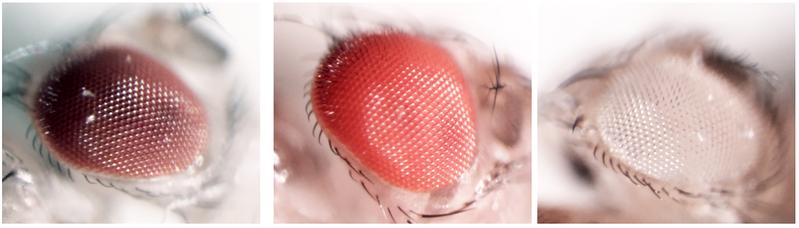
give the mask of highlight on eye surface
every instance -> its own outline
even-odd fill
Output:
[[[256,53],[240,45],[257,45],[257,40],[241,38],[240,26],[256,26],[231,16],[230,12],[246,9],[248,5],[185,4],[3,4],[3,223],[95,223],[134,222],[207,223],[212,222],[253,223],[259,221],[258,188],[258,124],[257,87],[243,83],[259,76],[253,61]],[[79,15],[63,22],[46,16],[56,8],[63,15]],[[43,18],[32,28],[28,19],[32,15]],[[224,17],[235,24],[219,23],[218,17]],[[245,10],[254,15],[255,10]]]

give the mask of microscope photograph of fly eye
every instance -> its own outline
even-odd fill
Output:
[[[532,90],[528,54],[529,37],[520,24],[530,20],[522,11],[527,5],[497,4],[420,5],[396,4],[275,4],[274,30],[275,40],[275,79],[274,221],[281,223],[531,223],[531,107]]]
[[[623,4],[615,3],[556,4],[542,4],[540,36],[542,58],[539,70],[537,172],[538,223],[793,223],[795,218],[794,66],[795,56],[795,17],[792,3]],[[566,39],[562,37],[587,37],[592,39]]]
[[[259,158],[258,132],[259,112],[257,83],[241,83],[256,80],[259,75],[257,64],[258,37],[250,36],[249,31],[258,27],[258,22],[238,15],[256,15],[259,9],[251,4],[228,4],[170,3],[152,4],[57,3],[41,4],[3,3],[3,166],[2,223],[256,223],[260,221]]]

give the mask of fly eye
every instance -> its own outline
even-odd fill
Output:
[[[647,43],[635,50],[628,60],[607,70],[593,71],[589,74],[577,76],[575,81],[569,81],[563,88],[577,98],[577,119],[572,126],[590,146],[588,153],[602,165],[621,175],[635,185],[644,187],[659,198],[670,198],[678,202],[698,202],[719,201],[736,208],[736,199],[753,197],[781,171],[777,164],[782,156],[779,128],[774,122],[770,91],[763,90],[768,83],[760,71],[720,55],[706,44],[704,38],[688,36],[673,38],[662,44]]]
[[[391,185],[415,192],[429,192],[454,184],[473,163],[477,150],[474,109],[471,103],[463,76],[456,63],[445,49],[430,41],[400,32],[385,32],[358,35],[337,43],[322,61],[313,82],[311,101],[317,120],[329,138],[341,145],[369,170]]]
[[[619,158],[620,162],[628,164],[635,170],[657,179],[684,186],[692,186],[706,182],[719,183],[740,178],[752,169],[764,143],[772,137],[759,112],[740,94],[732,84],[719,75],[699,65],[690,64],[689,59],[666,59],[662,61],[633,64],[610,79],[607,92],[599,100],[599,108],[596,119],[600,135],[609,147],[609,156]]]
[[[103,10],[95,13],[102,16],[77,20],[70,32],[26,41],[34,43],[16,48],[3,56],[4,188],[12,197],[3,197],[3,217],[15,221],[105,222],[137,220],[198,222],[221,221],[257,221],[252,213],[220,213],[227,211],[252,211],[258,207],[254,200],[243,204],[237,198],[257,195],[257,159],[248,159],[257,155],[257,128],[258,116],[254,87],[239,83],[258,75],[251,62],[258,53],[243,49],[257,43],[249,39],[233,44],[231,40],[247,36],[227,29],[234,24],[241,28],[258,27],[246,18],[224,13],[233,11],[256,15],[258,10],[242,11],[245,5],[217,8],[225,17],[219,18],[202,4],[144,4],[89,7]],[[13,8],[36,14],[52,13],[53,6],[20,6]],[[87,12],[86,7],[58,6],[61,13]],[[34,31],[21,31],[11,37],[24,37]],[[127,211],[138,211],[134,217],[130,215]]]
[[[187,170],[207,148],[208,126],[204,110],[197,98],[175,73],[151,57],[128,48],[116,47],[106,47],[74,55],[52,71],[37,93],[33,108],[34,122],[44,142],[56,157],[76,169],[106,176],[125,178],[150,178],[175,174]]]

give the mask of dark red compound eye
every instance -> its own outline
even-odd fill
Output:
[[[342,145],[367,168],[389,184],[412,191],[429,192],[455,183],[472,164],[476,154],[475,114],[462,73],[449,53],[432,41],[399,32],[385,32],[355,36],[337,43],[322,62],[314,79],[311,96],[314,113],[327,135]]]
[[[128,178],[149,178],[174,174],[184,171],[194,163],[207,147],[208,131],[204,108],[188,87],[170,70],[151,57],[127,48],[108,47],[73,56],[56,68],[43,83],[37,95],[34,107],[35,121],[43,141],[59,161],[70,164],[72,168],[108,176]]]

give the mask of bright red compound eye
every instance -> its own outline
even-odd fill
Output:
[[[385,32],[360,35],[338,42],[322,62],[314,79],[311,96],[314,113],[328,136],[342,145],[366,167],[391,185],[412,191],[423,192],[432,191],[455,183],[471,165],[476,154],[475,114],[462,73],[449,53],[432,41],[399,32]]]
[[[42,85],[38,92],[34,107],[35,122],[45,143],[58,160],[69,164],[74,168],[108,176],[131,178],[147,178],[174,174],[186,170],[206,148],[208,133],[205,113],[199,101],[174,73],[150,57],[127,48],[109,47],[74,56],[53,71]]]

